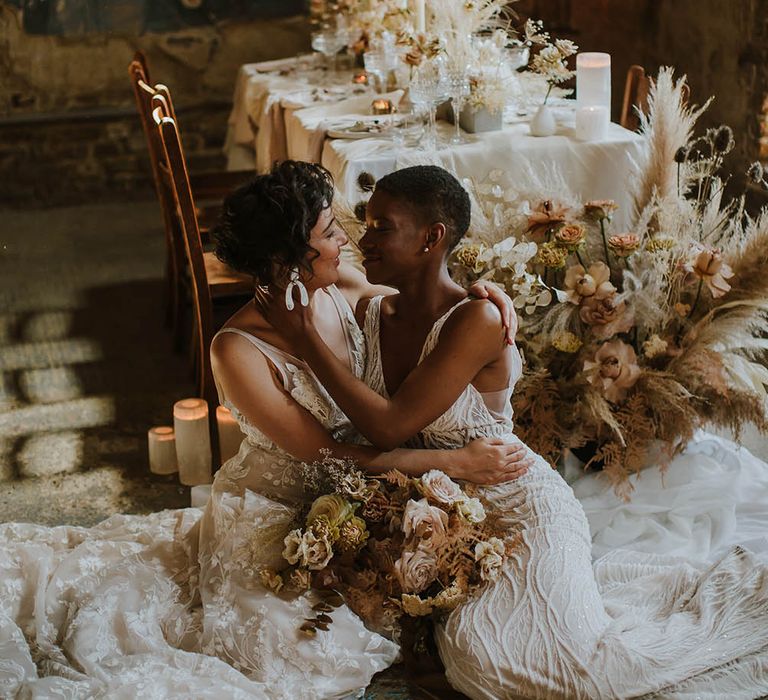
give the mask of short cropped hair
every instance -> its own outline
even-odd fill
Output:
[[[449,249],[453,249],[461,240],[469,228],[471,213],[471,202],[467,192],[453,175],[441,167],[430,165],[418,165],[398,170],[381,178],[376,184],[376,190],[380,190],[408,204],[423,223],[441,222],[446,226],[449,245]]]
[[[333,198],[333,183],[329,172],[320,165],[288,160],[276,164],[269,173],[260,175],[237,189],[225,199],[221,218],[213,233],[216,244],[215,254],[223,262],[236,271],[253,276],[258,284],[266,285],[276,282],[274,274],[282,269],[301,267],[310,273],[313,248],[309,245],[310,234],[322,211],[330,206]]]

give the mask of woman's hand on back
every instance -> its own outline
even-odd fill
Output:
[[[512,300],[500,285],[488,280],[478,280],[469,287],[467,291],[472,295],[478,298],[487,299],[493,303],[500,311],[503,325],[506,332],[506,342],[510,345],[514,344],[518,324],[516,314]]]
[[[482,485],[491,485],[511,481],[524,475],[534,462],[534,458],[523,443],[508,443],[498,438],[483,438],[472,441],[457,451],[458,465],[452,469],[449,476]]]

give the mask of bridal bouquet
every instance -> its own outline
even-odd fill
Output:
[[[379,478],[368,477],[350,461],[324,455],[323,461],[303,466],[305,488],[316,497],[285,538],[283,556],[286,566],[281,570],[261,569],[261,582],[276,593],[285,588],[299,593],[313,587],[321,598],[314,607],[315,617],[306,620],[300,630],[310,636],[327,629],[332,619],[330,612],[344,600],[368,625],[397,635],[402,616],[420,617],[447,613],[469,597],[478,587],[498,576],[508,547],[495,533],[484,504],[440,471],[433,470],[415,479],[394,470]]]
[[[642,122],[648,145],[635,177],[634,210],[630,229],[616,231],[610,223],[617,207],[613,201],[578,201],[558,172],[530,174],[533,185],[523,192],[504,182],[503,173],[492,172],[487,183],[465,183],[476,199],[471,233],[453,257],[453,273],[459,279],[491,278],[503,284],[515,301],[519,317],[518,344],[527,362],[514,399],[519,437],[555,464],[566,447],[578,452],[589,465],[602,465],[620,495],[629,496],[629,475],[650,464],[663,464],[688,442],[697,428],[708,423],[738,431],[749,421],[768,431],[766,404],[768,333],[768,210],[751,219],[745,212],[743,198],[725,202],[720,171],[724,156],[734,147],[730,128],[711,129],[694,139],[691,132],[702,109],[688,108],[682,96],[683,80],[675,81],[670,70],[663,70],[650,94],[650,116]],[[766,182],[758,163],[749,170],[755,182]]]

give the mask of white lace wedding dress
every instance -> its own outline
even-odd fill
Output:
[[[513,698],[756,698],[768,693],[768,567],[747,550],[735,546],[711,566],[687,559],[616,549],[592,564],[590,533],[584,510],[565,481],[538,455],[535,464],[524,477],[503,485],[483,488],[484,496],[503,513],[502,521],[515,548],[499,580],[453,612],[435,633],[450,684],[472,698],[494,700]],[[452,407],[419,434],[422,445],[431,448],[456,448],[475,437],[491,436],[515,440],[508,400],[500,410],[497,394],[485,396],[469,385]],[[369,356],[365,381],[382,395],[387,395],[379,351],[379,298],[371,301],[364,324]],[[422,360],[434,347],[449,312],[434,324],[423,349]],[[511,387],[519,377],[519,369],[509,382]]]
[[[261,587],[256,573],[261,566],[276,563],[301,490],[294,461],[240,416],[238,420],[247,437],[238,454],[218,471],[205,512],[193,508],[141,516],[116,515],[92,529],[11,524],[0,525],[0,698],[159,698],[231,698],[305,700],[345,697],[367,686],[373,674],[389,666],[400,652],[395,644],[372,632],[345,606],[336,610],[328,632],[320,632],[315,639],[306,639],[297,632],[315,600],[310,594],[299,598],[279,597]],[[240,332],[276,366],[290,394],[340,440],[352,437],[351,425],[303,363],[249,334],[227,328],[223,332]],[[335,288],[329,289],[347,333],[349,353],[358,377],[362,374],[363,352],[362,335],[347,304]]]

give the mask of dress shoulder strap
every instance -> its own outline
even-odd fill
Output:
[[[243,337],[260,350],[261,353],[273,364],[280,374],[285,387],[289,386],[289,376],[285,366],[287,364],[303,364],[298,358],[247,332],[237,328],[231,327],[225,327],[220,329],[214,338],[223,333],[232,333]]]
[[[437,320],[432,327],[426,339],[419,360],[419,364],[434,348],[438,341],[440,332],[445,323],[454,311],[460,306],[470,301],[471,297],[466,297],[454,305]]]

